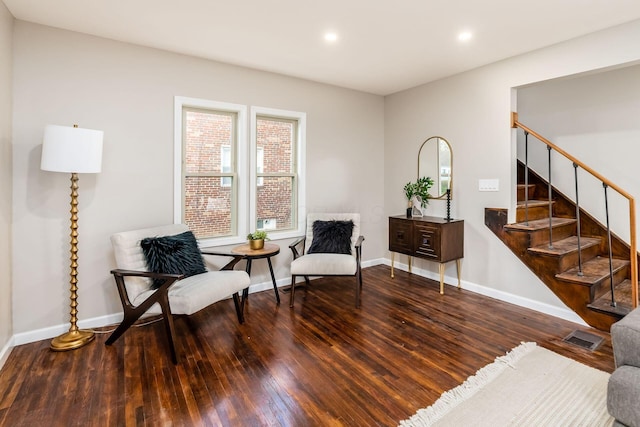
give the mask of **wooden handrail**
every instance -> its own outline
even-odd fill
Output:
[[[638,307],[638,261],[637,246],[636,221],[635,200],[633,196],[602,175],[536,132],[532,130],[518,121],[518,112],[511,112],[511,127],[522,129],[580,167],[627,199],[629,203],[630,229],[630,259],[632,299],[633,308]]]

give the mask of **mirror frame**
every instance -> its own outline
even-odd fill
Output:
[[[450,165],[449,182],[450,198],[453,199],[453,152],[450,144],[447,139],[440,136],[433,136],[428,138],[422,143],[418,152],[418,156],[417,160],[418,166],[418,178],[421,177],[420,173],[421,155],[422,150],[428,142],[434,139],[444,141],[447,145],[449,149],[450,157]],[[429,199],[442,199],[446,198],[446,192],[433,196]],[[438,165],[438,170],[440,169],[440,165]]]

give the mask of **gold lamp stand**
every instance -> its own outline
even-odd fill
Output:
[[[80,330],[77,326],[77,309],[78,289],[77,285],[78,249],[78,173],[99,173],[101,169],[103,137],[103,132],[98,130],[80,128],[76,125],[69,127],[54,125],[46,125],[44,133],[41,161],[41,169],[45,171],[71,173],[70,260],[70,327],[69,331],[53,339],[50,345],[52,351],[63,351],[77,349],[94,340],[95,336],[92,331]]]
[[[77,301],[77,285],[78,249],[77,245],[78,241],[78,173],[71,173],[71,203],[70,230],[71,230],[70,239],[70,327],[69,331],[53,339],[50,345],[51,350],[56,351],[65,351],[79,348],[94,340],[95,336],[94,331],[80,330],[77,325],[78,304]]]

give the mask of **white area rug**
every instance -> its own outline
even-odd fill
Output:
[[[459,386],[443,394],[432,406],[420,410],[409,419],[399,423],[403,427],[434,426],[577,426],[612,426],[613,419],[606,410],[606,393],[609,374],[587,366],[538,346],[534,343],[524,343],[481,369]]]

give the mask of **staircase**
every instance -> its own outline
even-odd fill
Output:
[[[572,200],[553,188],[551,207],[548,198],[548,183],[533,171],[529,169],[528,186],[524,184],[525,166],[518,164],[518,200],[515,223],[507,224],[507,209],[485,208],[485,223],[513,252],[531,270],[569,307],[574,311],[588,324],[600,330],[609,331],[611,324],[625,316],[632,308],[630,247],[615,235],[611,235],[612,264],[610,269],[607,229],[584,210],[580,209],[580,254],[578,248],[576,208]],[[611,306],[611,281],[613,281],[616,306]],[[579,259],[582,259],[582,272],[579,271]],[[528,199],[528,207],[525,206],[525,191]],[[549,209],[553,212],[550,220]]]

